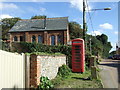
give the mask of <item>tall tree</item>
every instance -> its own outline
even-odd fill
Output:
[[[107,35],[103,34],[102,35],[98,35],[97,38],[99,40],[104,44],[106,44],[108,40],[108,39]]]
[[[1,20],[1,25],[0,25],[2,28],[2,39],[8,39],[8,32],[14,25],[19,19],[20,21],[20,18],[18,17],[14,17],[16,18],[6,18]]]
[[[48,16],[42,15],[37,15],[39,16],[36,15],[34,16],[32,16],[31,19],[44,19]]]
[[[91,54],[94,55],[98,55],[96,54],[102,55],[103,46],[101,41],[100,41],[94,36],[90,35],[86,35],[86,41],[87,45],[87,49],[89,52],[91,47]]]
[[[80,38],[84,37],[83,36],[82,32],[83,34],[83,28],[82,30],[81,25],[76,22],[69,22],[70,37],[71,39]]]
[[[97,39],[102,42],[103,47],[102,56],[104,57],[108,57],[109,55],[109,51],[110,51],[112,47],[110,42],[108,42],[108,38],[107,35],[103,34],[95,37],[97,38]]]

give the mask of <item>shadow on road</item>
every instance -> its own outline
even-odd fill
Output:
[[[118,72],[118,79],[119,85],[118,85],[120,89],[120,60],[108,60],[110,59],[103,61],[106,63],[102,64],[99,65],[103,65],[111,67],[117,68]]]

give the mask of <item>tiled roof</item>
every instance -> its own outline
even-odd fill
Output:
[[[61,17],[59,18],[46,18],[46,20],[44,19],[32,19],[24,20],[20,20],[11,28],[9,32],[17,32],[32,31],[38,31],[53,30],[66,30],[67,29],[68,21],[68,17]]]

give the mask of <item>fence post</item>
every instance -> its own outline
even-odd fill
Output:
[[[2,24],[0,27],[0,48],[2,51]]]
[[[25,55],[26,54],[22,53],[23,63],[23,86],[25,89],[25,81],[26,77],[25,79],[25,72],[26,74],[25,69],[25,63],[26,65],[25,60]]]
[[[30,56],[26,55],[25,56],[25,88],[31,88],[29,87],[30,85]]]

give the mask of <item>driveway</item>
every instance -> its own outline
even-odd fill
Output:
[[[100,64],[101,65],[98,65],[100,69],[101,69],[100,74],[104,87],[105,88],[118,88],[119,87],[120,89],[120,60],[105,59],[101,61]]]

